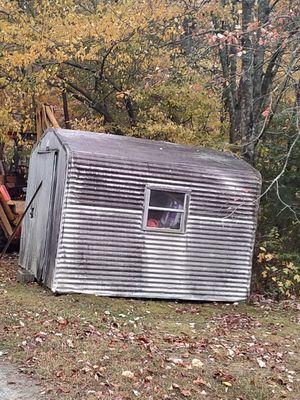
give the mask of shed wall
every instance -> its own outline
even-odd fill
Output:
[[[63,209],[61,234],[58,249],[55,274],[52,289],[58,292],[79,292],[106,295],[207,300],[233,301],[246,299],[249,289],[251,270],[252,251],[256,225],[257,198],[260,190],[260,181],[259,177],[246,171],[238,171],[226,169],[212,169],[200,170],[192,166],[159,165],[154,163],[133,162],[102,156],[102,158],[78,151],[69,160],[65,197]],[[144,207],[144,192],[146,184],[150,184],[191,189],[190,205],[185,234],[141,230]]]
[[[37,145],[32,153],[30,161],[29,174],[26,197],[26,206],[30,201],[41,181],[43,182],[41,188],[32,204],[32,213],[28,212],[23,221],[20,248],[19,264],[23,268],[29,271],[40,281],[50,286],[52,281],[52,275],[55,263],[62,208],[62,202],[65,185],[65,179],[67,167],[67,154],[57,136],[52,131],[48,131]]]

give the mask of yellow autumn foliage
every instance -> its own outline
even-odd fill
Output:
[[[186,10],[180,1],[158,0],[136,0],[96,2],[68,0],[27,1],[22,9],[19,3],[0,0],[0,84],[3,91],[0,98],[1,138],[5,141],[13,134],[22,136],[26,131],[34,132],[34,110],[36,102],[46,99],[62,108],[60,93],[63,88],[67,88],[69,95],[69,105],[74,128],[91,129],[121,130],[125,134],[152,137],[160,136],[167,140],[191,143],[212,144],[216,136],[220,135],[219,108],[212,108],[212,103],[218,100],[218,93],[204,87],[205,79],[187,67],[181,49],[177,46],[165,46],[170,42],[180,41],[183,33],[182,21]],[[152,94],[159,90],[164,92],[163,98],[169,98],[169,108],[178,105],[180,115],[174,119],[174,113],[168,111],[164,105],[157,104]],[[126,98],[121,99],[116,93],[126,93],[134,105],[136,115],[133,121],[127,116]],[[180,71],[180,79],[175,90],[168,82],[174,80],[174,71]],[[109,117],[103,119],[102,108],[108,108]],[[216,142],[223,146],[222,141],[218,136]]]

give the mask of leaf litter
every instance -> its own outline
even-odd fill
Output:
[[[296,400],[300,390],[299,373],[299,329],[297,325],[298,305],[296,301],[276,303],[260,298],[255,298],[252,305],[224,304],[195,304],[106,298],[72,295],[55,297],[48,291],[34,284],[26,285],[15,284],[13,273],[16,267],[16,261],[4,260],[5,267],[1,270],[5,287],[0,296],[0,329],[1,351],[7,359],[18,364],[23,372],[41,379],[45,392],[51,395],[51,399],[87,399],[130,400],[135,398],[143,400],[192,399],[231,399],[250,400],[254,398],[285,399]]]

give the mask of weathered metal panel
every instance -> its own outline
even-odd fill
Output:
[[[26,204],[31,200],[32,196],[40,182],[42,181],[42,186],[22,224],[22,230],[20,248],[19,265],[23,268],[31,272],[39,281],[51,286],[53,271],[56,259],[58,237],[60,225],[62,208],[62,203],[65,185],[65,180],[67,161],[67,154],[58,137],[51,131],[46,133],[34,149],[31,156],[26,197]]]
[[[102,135],[82,138],[83,133],[59,133],[60,140],[69,148],[70,153],[56,266],[52,289],[58,292],[78,292],[105,295],[231,301],[246,299],[249,291],[252,253],[256,225],[257,201],[260,190],[260,178],[257,172],[245,163],[226,154],[166,144],[123,138]],[[167,233],[142,229],[144,193],[147,184],[184,188],[191,191],[186,233]]]
[[[111,159],[132,161],[149,162],[163,166],[164,164],[191,165],[224,169],[225,168],[236,171],[248,171],[252,169],[252,173],[258,173],[253,169],[247,163],[228,153],[214,150],[202,147],[193,147],[166,142],[135,138],[133,137],[113,135],[104,133],[98,133],[56,129],[55,131],[64,145],[76,152],[80,152],[96,156],[109,156]]]

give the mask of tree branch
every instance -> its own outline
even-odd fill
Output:
[[[104,118],[104,122],[109,123],[113,122],[113,120],[109,113],[106,105],[105,104],[103,105],[98,102],[95,102],[92,98],[86,91],[79,87],[75,84],[67,80],[61,75],[59,75],[59,78],[62,79],[66,86],[67,90],[74,94],[79,93],[80,95],[77,99],[82,102],[88,105],[88,106],[96,111],[101,114]]]

